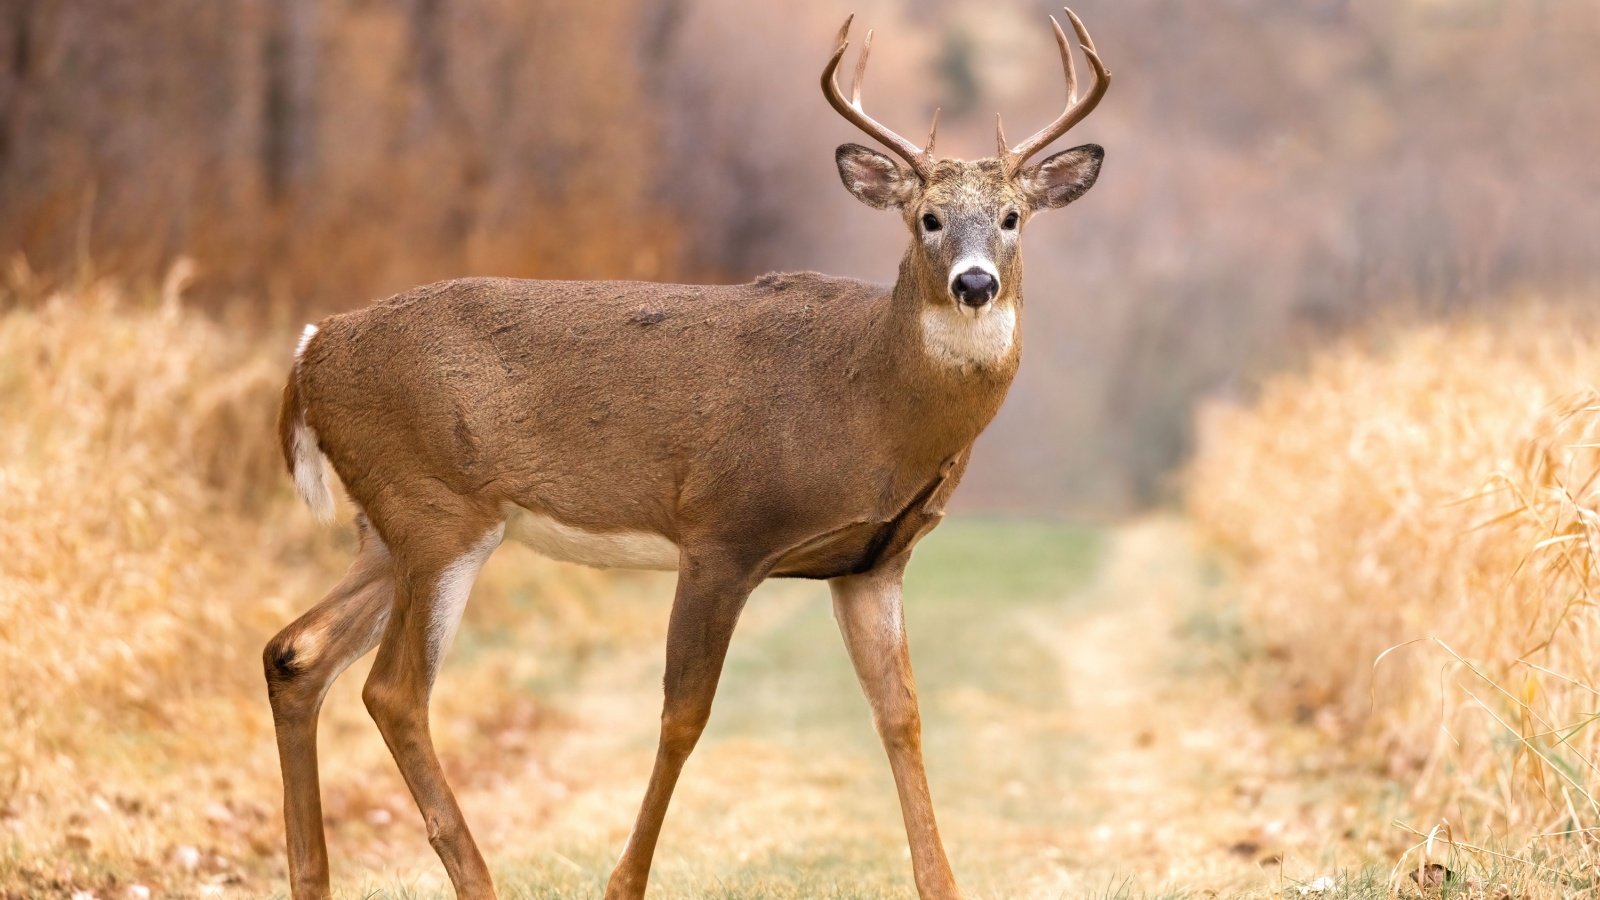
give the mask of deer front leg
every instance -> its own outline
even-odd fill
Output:
[[[960,895],[938,832],[922,756],[920,714],[904,625],[901,584],[906,555],[884,561],[872,572],[830,580],[835,614],[856,673],[871,707],[874,723],[886,750],[896,784],[912,857],[915,882],[921,900],[950,900]]]
[[[684,554],[667,634],[663,708],[657,757],[633,830],[604,892],[606,900],[636,900],[643,897],[653,856],[673,789],[707,722],[732,633],[747,597],[761,578],[754,567],[721,558],[693,558]]]

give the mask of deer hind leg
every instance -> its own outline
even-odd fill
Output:
[[[643,897],[653,855],[672,793],[683,767],[707,723],[729,643],[746,598],[762,577],[752,567],[724,560],[693,560],[685,553],[669,623],[660,736],[656,760],[632,834],[608,882],[605,900],[636,900]]]
[[[403,776],[425,821],[429,840],[442,861],[459,898],[494,898],[491,877],[440,765],[430,734],[428,703],[440,663],[452,640],[473,582],[503,536],[504,523],[464,514],[455,522],[430,522],[403,541],[392,537],[398,576],[395,609],[382,638],[374,665],[363,691],[364,700]]]
[[[872,572],[830,580],[836,618],[859,680],[871,707],[874,723],[888,755],[899,798],[911,852],[916,886],[922,900],[949,900],[960,895],[938,832],[922,756],[920,714],[903,619],[901,581],[905,560],[903,556],[885,562]]]
[[[388,551],[363,520],[361,551],[340,583],[319,603],[276,635],[266,646],[263,656],[268,692],[272,708],[284,784],[286,833],[292,896],[297,900],[326,897],[329,890],[329,874],[320,802],[316,740],[318,714],[329,686],[349,665],[375,646],[389,617],[394,595],[394,578]]]

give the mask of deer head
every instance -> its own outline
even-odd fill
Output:
[[[835,76],[848,44],[847,35],[853,16],[840,29],[835,50],[822,75],[822,88],[830,104],[846,119],[898,156],[900,161],[858,144],[844,144],[835,153],[843,185],[858,199],[874,208],[899,210],[912,238],[906,264],[926,305],[974,319],[997,309],[1007,309],[1020,298],[1021,261],[1019,247],[1020,231],[1035,213],[1064,206],[1088,191],[1098,176],[1104,150],[1093,144],[1058,152],[1031,166],[1026,162],[1089,114],[1105,94],[1110,78],[1083,23],[1069,10],[1065,11],[1095,76],[1087,93],[1080,100],[1073,53],[1059,21],[1051,17],[1062,61],[1068,96],[1066,107],[1056,120],[1015,147],[1008,145],[997,117],[997,155],[973,161],[936,158],[933,154],[938,118],[936,111],[926,144],[921,149],[864,113],[860,93],[873,35],[869,30],[856,67],[850,98],[844,98]]]

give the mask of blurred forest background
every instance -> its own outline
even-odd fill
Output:
[[[1108,148],[1098,188],[1028,229],[1028,359],[959,492],[965,509],[1031,515],[958,517],[919,548],[908,593],[932,777],[958,872],[974,897],[1593,897],[1600,874],[1600,303],[1600,4],[1589,0],[1084,0],[1081,13],[1116,78],[1106,101],[1070,138]],[[907,237],[897,218],[861,207],[837,184],[833,147],[862,138],[819,97],[818,77],[846,13],[877,29],[867,108],[912,135],[942,106],[940,150],[965,157],[992,153],[994,112],[1024,135],[1059,111],[1063,87],[1043,1],[832,0],[803,4],[691,0],[0,0],[0,897],[263,896],[285,884],[277,763],[258,650],[347,565],[353,534],[317,527],[292,494],[273,435],[285,370],[300,323],[428,281],[467,274],[730,282],[793,268],[891,280]],[[666,581],[558,565],[509,547],[481,578],[432,710],[442,757],[508,894],[594,897],[626,838],[656,738]],[[745,615],[712,724],[674,808],[652,897],[904,897],[909,884],[893,786],[818,586],[772,585]],[[444,885],[404,785],[363,709],[363,662],[332,691],[323,721],[326,819],[347,896],[434,896]]]
[[[941,151],[961,156],[990,153],[994,112],[1024,134],[1058,110],[1062,88],[1043,3],[860,0],[774,5],[721,0],[591,0],[582,4],[501,0],[9,0],[0,5],[0,255],[41,278],[67,280],[83,270],[156,279],[182,256],[198,265],[191,297],[239,322],[340,311],[424,281],[469,274],[724,281],[802,267],[889,281],[905,239],[899,222],[858,207],[836,183],[831,148],[862,137],[827,108],[816,86],[835,29],[850,10],[879,33],[866,103],[901,132],[916,133],[942,105]],[[1306,343],[1396,310],[1424,315],[1497,302],[1530,291],[1579,293],[1600,277],[1600,122],[1591,88],[1600,82],[1600,5],[1559,0],[1233,0],[1203,4],[1149,1],[1080,7],[1116,77],[1109,99],[1070,139],[1108,147],[1101,186],[1065,213],[1042,218],[1028,234],[1029,360],[962,493],[968,508],[1119,511],[1162,497],[1191,444],[1193,405],[1300,358]]]

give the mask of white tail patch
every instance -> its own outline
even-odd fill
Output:
[[[303,330],[294,353],[294,360],[297,365],[313,337],[318,333],[318,327],[314,324],[307,324]]]
[[[316,517],[322,522],[332,521],[334,514],[334,502],[329,486],[323,456],[319,448],[315,432],[301,417],[296,419],[293,428],[293,475],[298,492]]]
[[[294,479],[298,492],[317,518],[323,522],[332,521],[334,514],[334,501],[329,487],[323,454],[320,450],[315,432],[305,421],[302,409],[295,419],[292,437],[293,462],[292,467]],[[315,324],[307,324],[304,329],[295,350],[291,378],[297,378],[301,359],[312,339],[319,331]]]

